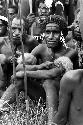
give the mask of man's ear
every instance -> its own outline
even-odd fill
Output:
[[[38,13],[40,13],[40,9],[38,7]]]
[[[7,28],[7,32],[9,30],[8,26]]]
[[[62,31],[60,34],[60,38],[63,36]]]
[[[46,30],[45,33],[43,43],[47,44],[46,37]]]

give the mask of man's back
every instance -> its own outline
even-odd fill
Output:
[[[61,80],[60,87],[60,93],[59,98],[60,96],[59,106],[57,114],[55,116],[55,123],[61,123],[62,125],[66,125],[64,124],[69,123],[69,125],[83,125],[83,80],[82,78],[83,74],[83,70],[81,69],[77,69],[79,70],[72,70],[66,73]]]
[[[71,100],[70,106],[69,110],[70,108],[69,115],[69,121],[70,125],[83,125],[83,70],[76,70],[74,71],[71,72],[72,79],[71,77],[73,89],[71,95]]]

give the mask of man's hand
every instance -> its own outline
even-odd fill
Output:
[[[18,64],[16,68],[16,71],[22,70],[23,69],[24,71],[23,64]]]
[[[4,54],[0,54],[0,63],[3,64],[4,64],[6,60],[6,56]]]
[[[9,41],[9,40],[4,38],[3,45],[1,48],[1,53],[5,53],[5,54],[7,58],[12,55],[12,50],[11,45]]]
[[[19,57],[20,56],[23,54],[18,50],[17,49],[16,53]]]
[[[35,17],[34,13],[32,13],[28,15],[27,18],[28,23],[31,24],[34,22],[35,18]]]
[[[16,73],[16,77],[19,78],[23,78],[24,76],[24,71],[20,71]]]
[[[25,63],[25,64],[30,65],[32,65],[36,64],[37,60],[36,57],[29,53],[24,53]],[[22,64],[23,63],[22,54],[17,60],[18,65],[19,64]]]
[[[16,74],[16,78],[23,78],[24,76],[24,71],[18,71]],[[12,75],[11,78],[11,80],[14,80],[14,75]]]
[[[39,65],[39,69],[51,69],[53,67],[54,63],[49,61],[46,61],[46,62]]]

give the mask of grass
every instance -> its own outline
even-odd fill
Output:
[[[24,94],[25,93],[21,92],[18,98],[19,98],[19,108],[17,108],[16,102],[9,106],[12,106],[8,108],[9,112],[2,113],[4,114],[2,115],[0,121],[0,125],[46,125],[47,123],[47,115],[48,113],[46,107],[45,109],[45,104],[43,103],[41,103],[41,99],[42,101],[41,97],[38,102],[35,103],[35,101],[32,101],[29,97],[29,110],[30,111],[26,112],[26,108],[24,98]]]

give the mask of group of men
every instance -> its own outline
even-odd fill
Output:
[[[62,2],[58,0],[58,4],[56,1],[56,11],[59,3],[61,9],[60,14],[60,15],[55,13],[54,15],[51,15],[51,13],[47,7],[44,2],[40,2],[39,5],[37,17],[32,13],[33,14],[28,15],[26,19],[25,18],[21,19],[17,13],[17,8],[13,7],[15,6],[9,8],[9,12],[10,16],[12,31],[8,31],[8,19],[3,16],[0,16],[0,98],[1,96],[0,103],[0,111],[4,111],[4,108],[8,105],[5,105],[7,101],[10,104],[14,102],[16,98],[16,93],[15,88],[17,88],[18,92],[23,91],[25,90],[24,85],[24,70],[22,57],[22,53],[21,36],[24,46],[24,50],[25,64],[27,79],[27,92],[28,96],[33,99],[33,98],[38,99],[41,97],[46,100],[46,104],[48,111],[48,125],[67,125],[65,124],[72,125],[81,125],[83,124],[82,111],[82,107],[83,103],[82,98],[82,76],[83,72],[82,69],[79,69],[78,47],[78,44],[82,42],[81,33],[80,34],[79,23],[79,18],[76,18],[74,22],[71,26],[67,27],[67,20],[64,15],[64,7]],[[12,51],[11,42],[14,42],[13,43],[15,60],[16,74],[16,85],[12,83],[11,84],[11,79],[14,79],[13,74],[12,55]],[[10,41],[10,35],[8,38],[9,32],[12,32],[12,41]],[[35,39],[36,37],[40,38],[40,37],[42,33],[43,39]],[[68,32],[68,29],[72,30],[73,28],[73,31]],[[33,29],[33,36],[30,35],[32,31]],[[80,13],[78,13],[77,17],[80,17]],[[67,33],[71,33],[70,37],[68,36],[69,34]],[[11,10],[16,10],[14,11]],[[21,26],[20,24],[21,21]]]

